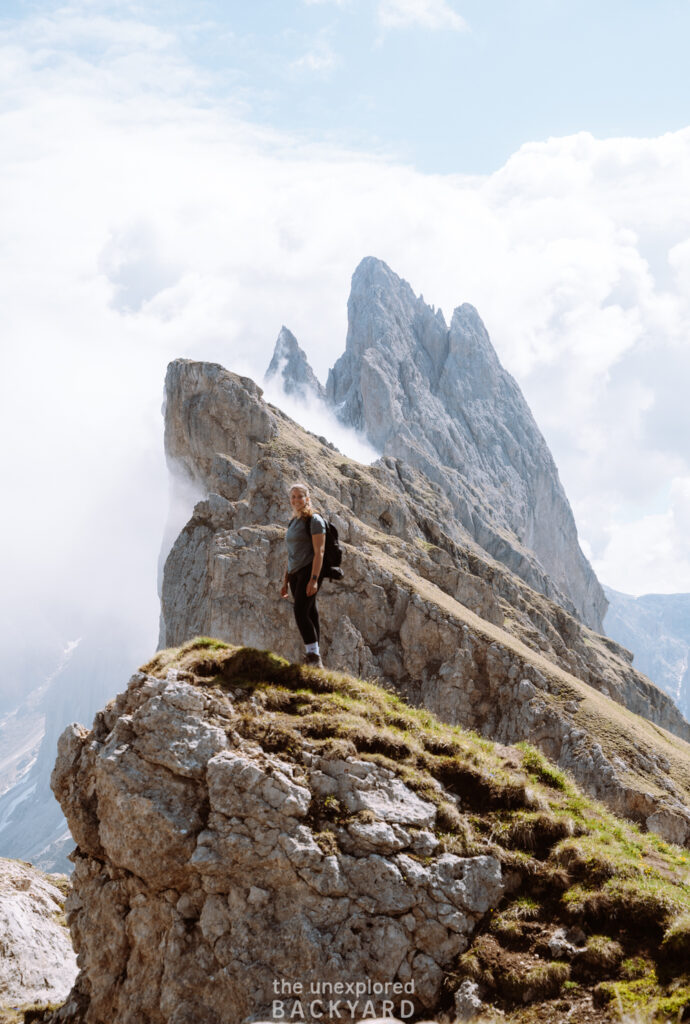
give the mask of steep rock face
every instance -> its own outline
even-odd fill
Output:
[[[573,607],[583,622],[600,632],[607,599],[580,548],[573,516],[550,452],[514,379],[502,368],[476,309],[466,304],[455,310],[449,329],[440,310],[435,312],[380,260],[366,258],[354,273],[349,301],[346,350],[329,373],[327,395],[341,420],[363,431],[375,447],[414,466],[445,489],[457,518],[481,546],[532,585],[563,605]]]
[[[0,1010],[19,1005],[61,1002],[67,995],[77,974],[76,957],[62,915],[66,877],[46,875],[23,862],[0,859]]]
[[[219,365],[177,359],[169,365],[166,376],[165,405],[165,455],[182,472],[205,489],[217,490],[221,493],[236,490],[242,478],[242,465],[253,464],[262,452],[261,446],[271,442],[278,434],[277,418],[261,400],[262,390],[250,379],[230,374]],[[241,466],[237,470],[232,458],[224,453],[231,453]]]
[[[266,383],[277,377],[286,395],[293,395],[306,400],[310,395],[324,402],[326,395],[325,388],[318,380],[296,338],[284,325],[277,339],[272,358],[265,376]]]
[[[606,588],[609,605],[606,620],[606,628],[611,637],[628,648],[634,655],[636,668],[645,674],[671,697],[686,718],[690,717],[690,594],[649,594],[636,598]]]
[[[427,705],[445,719],[507,743],[528,739],[573,773],[580,783],[620,812],[684,843],[690,835],[688,808],[690,786],[684,741],[661,733],[630,709],[687,739],[690,729],[670,700],[630,666],[630,656],[614,643],[589,631],[502,566],[484,557],[468,537],[463,547],[443,532],[451,512],[439,488],[393,458],[366,469],[330,450],[275,409],[266,406],[254,384],[248,391],[241,380],[217,367],[178,361],[169,368],[166,437],[172,437],[182,465],[205,481],[209,499],[200,503],[167,557],[162,588],[161,646],[179,645],[197,634],[275,650],[293,659],[300,659],[300,642],[292,620],[292,607],[277,596],[285,563],[284,528],[289,516],[286,500],[287,484],[297,476],[319,483],[313,488],[317,508],[329,509],[346,545],[346,580],[329,587],[319,599],[327,664],[369,677],[384,677],[417,705]],[[215,433],[204,438],[193,419],[177,403],[206,408],[214,425],[220,422],[234,422],[238,429],[223,439],[228,448],[214,452]],[[234,397],[241,392],[245,410],[250,396],[257,408],[247,411],[247,424],[266,424],[265,440],[247,463],[244,437]],[[194,421],[194,432],[188,439],[183,425]],[[194,464],[192,445],[201,454]]]
[[[138,672],[121,695],[97,717],[92,731],[73,725],[62,735],[52,783],[78,843],[73,885],[67,909],[79,951],[81,972],[69,1004],[55,1019],[97,1024],[230,1024],[270,1017],[274,999],[291,1008],[284,984],[355,983],[366,979],[385,988],[398,1009],[403,998],[417,1011],[438,1005],[444,972],[467,946],[474,927],[506,889],[500,862],[488,854],[464,857],[445,852],[433,834],[438,806],[416,795],[392,770],[348,756],[321,755],[311,743],[287,757],[242,736],[238,730],[254,720],[260,729],[261,706],[246,694],[199,689],[173,671],[164,679]],[[315,823],[322,807],[341,806],[349,821],[325,843]],[[381,994],[360,994],[357,1018],[385,1010]]]

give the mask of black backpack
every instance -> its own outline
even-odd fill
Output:
[[[343,553],[339,541],[337,529],[330,520],[322,516],[326,525],[324,558],[320,574],[320,581],[325,578],[335,581],[343,580],[343,572],[340,567]],[[305,516],[304,520],[307,532],[311,538],[311,516]]]

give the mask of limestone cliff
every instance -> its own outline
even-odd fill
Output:
[[[62,735],[52,783],[77,843],[72,893],[66,907],[81,970],[66,1006],[43,1019],[68,1024],[236,1024],[262,1020],[357,1021],[396,1014],[401,1020],[468,1019],[483,1007],[499,1007],[515,1021],[526,1005],[532,1021],[570,1010],[569,1020],[589,1020],[595,998],[599,1024],[616,1019],[615,989],[624,958],[633,958],[651,980],[645,992],[650,999],[677,997],[687,948],[688,872],[680,851],[611,817],[531,748],[498,747],[439,722],[377,686],[335,673],[302,669],[270,654],[201,639],[158,655],[129,681],[128,689],[96,716],[92,731],[73,724]],[[663,983],[654,973],[663,961]]]
[[[256,385],[215,365],[178,360],[170,365],[166,380],[166,442],[168,457],[210,494],[197,508],[168,555],[162,586],[161,646],[179,645],[196,635],[209,635],[299,658],[300,648],[290,606],[277,595],[285,563],[284,530],[290,515],[286,490],[295,476],[312,481],[316,507],[329,510],[346,546],[346,579],[325,589],[320,601],[327,664],[371,678],[383,678],[416,705],[425,705],[445,719],[504,742],[532,741],[611,807],[680,843],[690,838],[688,747],[665,729],[688,740],[690,729],[669,698],[631,667],[629,653],[592,631],[483,552],[468,535],[461,545],[445,532],[452,510],[440,487],[391,457],[368,469],[341,456],[264,402]]]
[[[448,328],[441,311],[435,311],[382,261],[366,257],[354,272],[348,307],[348,330],[345,351],[330,372],[327,385],[328,398],[342,421],[361,430],[378,450],[414,466],[442,487],[454,511],[446,530],[455,537],[454,521],[458,519],[479,545],[535,588],[574,611],[584,623],[600,632],[607,599],[579,545],[575,522],[552,457],[515,380],[502,367],[477,311],[466,303],[455,310]]]

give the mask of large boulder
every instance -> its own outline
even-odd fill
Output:
[[[393,771],[348,754],[321,753],[309,742],[300,748],[247,739],[248,722],[262,729],[262,705],[241,690],[220,692],[193,685],[174,669],[164,678],[138,672],[115,702],[98,715],[92,732],[73,725],[61,737],[52,784],[78,843],[73,884],[67,910],[79,950],[81,973],[70,1003],[56,1019],[117,1024],[218,1024],[270,1017],[277,1002],[290,1011],[296,1000],[347,999],[358,1008],[347,1019],[402,1010],[405,1016],[439,1005],[443,978],[505,886],[500,862],[487,851],[468,857],[445,852],[435,835],[439,803],[420,797]],[[342,808],[342,825],[325,834],[317,820],[332,807]]]

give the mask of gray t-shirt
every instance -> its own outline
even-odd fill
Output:
[[[286,533],[286,539],[288,551],[288,572],[293,573],[312,563],[314,552],[310,534],[325,534],[326,528],[324,519],[318,514],[314,513],[311,518],[309,535],[306,524],[302,517],[296,517],[291,520]]]

